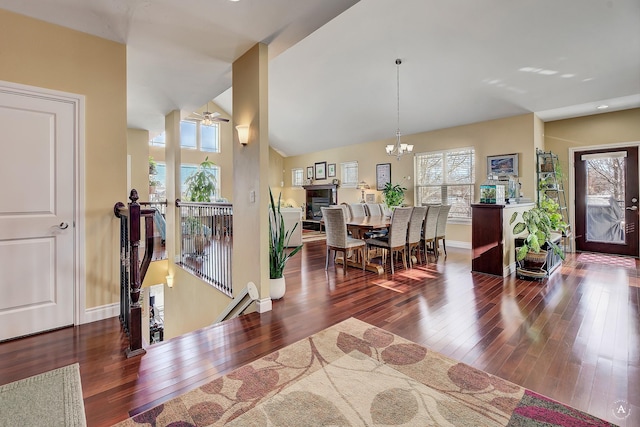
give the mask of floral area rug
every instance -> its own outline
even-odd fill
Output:
[[[388,332],[352,318],[242,367],[197,389],[122,422],[118,426],[219,426],[362,426],[383,425],[406,426],[607,426],[611,424],[527,390],[514,384],[443,356]]]

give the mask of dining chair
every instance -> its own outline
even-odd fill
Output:
[[[364,251],[366,246],[364,240],[358,239],[348,236],[345,217],[343,209],[334,207],[334,208],[321,207],[322,214],[324,219],[326,234],[326,257],[325,270],[327,270],[329,261],[330,251],[334,250],[334,267],[337,252],[343,252],[343,275],[347,275],[347,259],[350,251],[359,250],[362,263],[362,269],[365,270],[365,255]]]
[[[352,217],[350,208],[348,204],[346,203],[340,203],[342,204],[338,205],[344,212],[345,216],[345,220],[346,222],[350,221]]]
[[[422,206],[414,207],[409,221],[407,237],[407,252],[409,260],[409,266],[411,269],[413,264],[412,259],[412,253],[414,249],[417,249],[417,258],[419,263],[422,263],[420,252],[420,246],[425,218],[427,213],[428,207]]]
[[[353,203],[349,205],[351,212],[351,216],[352,218],[357,217],[364,217],[366,216],[365,205],[361,203]]]
[[[449,212],[451,208],[451,205],[442,205],[439,212],[437,221],[435,238],[434,245],[435,254],[437,259],[439,255],[439,241],[442,240],[443,248],[445,257],[447,256],[446,249],[446,241],[445,237],[446,229],[446,225],[448,217]]]
[[[366,207],[368,211],[368,216],[382,216],[383,212],[379,204],[375,203],[368,203],[367,202]]]
[[[403,266],[407,269],[406,260],[406,245],[408,225],[413,207],[397,207],[394,211],[389,229],[388,235],[383,237],[366,239],[367,251],[367,255],[371,247],[379,248],[388,253],[390,260],[392,274],[394,274],[394,253],[402,252]],[[383,264],[387,263],[383,255]]]
[[[425,219],[422,235],[421,244],[423,251],[425,255],[425,261],[428,262],[428,250],[427,245],[431,245],[433,249],[436,237],[437,221],[441,205],[429,205]],[[435,254],[435,248],[434,250],[434,256]]]

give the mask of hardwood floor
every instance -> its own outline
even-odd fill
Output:
[[[305,244],[304,250],[290,261],[286,269],[287,293],[283,299],[273,303],[273,311],[261,315],[254,313],[149,347],[146,355],[128,360],[123,356],[126,342],[117,320],[111,319],[12,341],[0,344],[0,385],[76,362],[80,364],[87,421],[90,426],[110,425],[205,383],[246,363],[352,316],[421,344],[431,349],[623,426],[640,426],[640,283],[637,260],[628,267],[614,265],[612,260],[581,262],[579,255],[569,255],[562,268],[546,281],[528,281],[470,273],[470,251],[448,247],[448,256],[405,271],[398,263],[394,277],[388,272],[380,276],[353,268],[344,277],[340,266],[324,271],[325,247],[323,241]],[[625,420],[614,418],[611,407],[617,399],[631,404],[631,416]]]

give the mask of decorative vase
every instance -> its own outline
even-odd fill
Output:
[[[284,275],[283,277],[270,279],[270,297],[273,301],[281,298],[284,296],[286,289],[285,280]]]

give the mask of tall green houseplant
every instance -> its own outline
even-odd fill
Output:
[[[404,192],[408,189],[398,184],[392,184],[391,182],[387,182],[382,192],[386,206],[390,208],[396,207],[401,205],[404,200]]]
[[[274,203],[274,199],[270,188],[269,190],[270,200],[270,213],[269,230],[270,236],[269,245],[270,267],[270,279],[275,279],[282,278],[287,261],[301,250],[304,245],[299,245],[292,250],[288,251],[289,241],[291,236],[298,225],[297,222],[291,230],[285,230],[285,225],[283,216],[280,209],[281,201],[281,193],[278,198],[278,204]]]
[[[215,197],[216,189],[216,177],[212,170],[215,163],[209,161],[207,156],[203,162],[198,166],[197,170],[193,173],[185,180],[186,190],[186,197],[189,202],[210,202]]]

